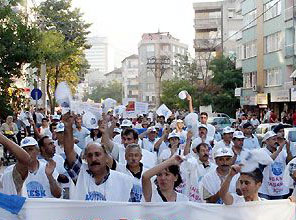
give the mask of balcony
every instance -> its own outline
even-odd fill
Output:
[[[194,42],[194,47],[195,49],[204,50],[208,50],[213,49],[220,43],[221,39],[217,38],[215,39],[195,39]]]
[[[292,44],[290,45],[286,45],[285,48],[285,56],[286,58],[289,57],[296,55],[296,44]]]
[[[220,27],[221,25],[221,18],[208,18],[204,19],[194,19],[194,20],[195,26],[194,24],[195,29],[216,29]]]

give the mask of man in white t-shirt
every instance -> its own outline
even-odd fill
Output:
[[[181,173],[181,174],[183,181],[182,188],[180,190],[183,194],[187,195],[190,201],[201,202],[202,200],[200,197],[199,186],[202,179],[207,173],[212,171],[212,170],[216,169],[217,165],[209,161],[209,148],[208,144],[204,143],[199,143],[197,147],[193,149],[194,155],[193,157],[189,157],[188,160],[183,162],[180,167]]]
[[[289,191],[289,187],[285,185],[283,181],[284,173],[287,161],[287,151],[284,147],[284,144],[280,144],[278,147],[277,140],[277,134],[272,131],[268,131],[264,136],[263,141],[267,146],[259,150],[264,151],[269,154],[274,161],[271,165],[264,166],[263,173],[264,178],[263,179],[262,185],[259,190],[259,196],[263,198],[271,200],[276,199],[280,199],[287,198]]]
[[[43,118],[42,121],[41,127],[40,128],[40,132],[39,132],[41,136],[47,136],[52,137],[52,134],[49,128],[49,123],[48,125],[49,120],[47,118]]]
[[[248,123],[243,124],[243,132],[245,137],[244,142],[243,149],[247,150],[251,150],[255,149],[260,148],[260,146],[257,137],[252,133],[253,131],[253,127],[251,123],[247,122]]]
[[[82,119],[81,117],[77,117],[75,120],[75,130],[74,128],[73,133],[74,137],[78,140],[77,146],[82,150],[84,149],[86,145],[85,140],[90,134],[90,131],[86,128],[82,126]]]
[[[166,149],[166,146],[164,142],[162,141],[163,142],[159,145],[155,145],[159,140],[161,138],[157,138],[158,133],[157,132],[156,128],[153,126],[154,127],[149,127],[146,131],[140,134],[139,137],[140,138],[142,139],[142,148],[154,153],[156,153],[156,155],[158,155],[160,154],[162,150]],[[148,137],[145,137],[146,136]]]
[[[259,120],[257,119],[257,115],[255,114],[253,114],[251,119],[250,122],[252,125],[254,129],[258,129],[257,128],[260,124]]]
[[[245,136],[244,136],[242,131],[235,131],[233,135],[233,143],[232,150],[234,154],[233,161],[234,164],[240,164],[241,162],[241,153],[243,150],[243,144]]]
[[[97,143],[90,143],[86,146],[84,155],[87,164],[83,163],[81,157],[76,153],[74,149],[73,124],[73,117],[69,114],[64,115],[65,131],[65,148],[66,160],[65,167],[69,175],[75,183],[76,186],[74,191],[70,197],[72,199],[94,201],[106,201],[127,202],[130,198],[131,192],[133,185],[133,180],[131,177],[116,171],[110,170],[107,165],[108,156],[104,146]]]
[[[23,153],[19,156],[26,157],[29,153],[30,159],[29,165],[25,166],[18,162],[11,167],[7,167],[8,171],[4,172],[3,179],[3,192],[6,194],[15,194],[30,198],[61,198],[61,189],[57,181],[57,177],[58,175],[55,171],[56,164],[52,159],[46,163],[37,160],[39,152],[37,141],[31,137],[25,137],[21,142],[21,146],[27,153],[27,154]]]
[[[229,173],[226,178],[222,185],[220,190],[219,193],[224,203],[224,204],[229,205],[238,204],[247,202],[252,201],[260,201],[265,200],[258,196],[258,191],[262,184],[263,179],[263,175],[260,169],[258,168],[251,172],[245,172],[247,173],[241,172],[240,175],[239,180],[238,180],[240,184],[239,185],[240,191],[242,192],[242,196],[240,196],[235,193],[230,193],[229,191],[229,187],[233,177],[239,173],[241,169],[242,168],[238,165],[233,165],[230,170]]]
[[[232,140],[233,136],[233,134],[234,130],[230,127],[228,126],[223,129],[223,139],[215,144],[215,145],[212,151],[212,154],[214,154],[217,149],[223,147],[232,148],[233,144]]]
[[[192,154],[192,150],[197,147],[197,145],[201,143],[205,143],[209,145],[210,146],[211,146],[210,143],[212,141],[211,138],[209,138],[207,134],[208,132],[208,127],[206,125],[202,124],[200,124],[198,128],[198,137],[196,138],[192,141],[191,148],[190,152],[187,151],[189,150],[185,147],[184,151],[184,155],[186,155],[191,152]],[[211,152],[211,149],[210,150]]]
[[[141,147],[137,144],[131,144],[126,146],[125,153],[126,165],[124,164],[116,164],[116,171],[123,173],[132,177],[134,181],[133,182],[133,186],[131,195],[130,202],[140,202],[142,197],[142,187],[141,178],[143,173],[147,170],[140,161],[141,161],[142,157],[142,151]]]
[[[180,144],[185,144],[187,136],[187,131],[183,130],[184,126],[184,124],[183,120],[179,119],[176,122],[176,127],[174,131],[173,132],[178,134],[180,137]]]
[[[60,155],[61,156],[65,159],[66,158],[64,150],[64,122],[63,124],[62,122],[58,124],[55,130],[56,137],[57,139],[54,143],[56,147],[56,154]],[[76,144],[74,144],[74,148],[75,152],[79,155],[81,155],[82,151]]]
[[[232,158],[234,154],[230,148],[223,148],[225,147],[217,149],[217,150],[214,155],[215,161],[218,167],[205,175],[202,180],[200,186],[200,188],[201,198],[208,203],[213,203],[222,204],[222,200],[220,196],[219,191],[223,182],[224,182],[229,172],[230,168],[232,164]],[[236,191],[236,186],[237,180],[239,176],[237,174],[232,180],[230,184],[230,192],[235,193]]]

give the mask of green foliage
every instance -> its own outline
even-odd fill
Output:
[[[36,42],[39,40],[38,29],[31,25],[27,24],[25,17],[21,12],[16,10],[16,7],[20,1],[9,1],[9,2],[2,0],[0,0],[0,95],[1,97],[0,102],[1,112],[8,114],[12,109],[10,104],[14,104],[13,97],[9,94],[8,90],[11,86],[14,78],[19,78],[21,75],[21,70],[24,64],[29,63],[33,61],[37,58],[37,46]],[[1,114],[2,118],[6,116],[5,114]],[[14,109],[15,112],[18,109]]]
[[[111,98],[115,100],[119,103],[123,102],[122,101],[122,84],[116,81],[112,81],[114,82],[110,82],[107,86],[102,84],[97,84],[91,94],[86,94],[84,98],[84,102],[85,101],[88,99],[90,99],[96,102],[101,102],[101,99]]]
[[[193,84],[190,75],[192,74],[187,75],[188,78],[184,79],[176,79],[163,82],[162,87],[162,102],[171,108],[188,109],[188,102],[185,100],[180,100],[178,97],[178,93],[183,90],[188,91],[191,96],[193,100],[193,105],[197,111],[200,105],[212,105],[214,111],[219,112],[223,112],[233,116],[236,108],[239,107],[239,100],[234,95],[234,89],[242,86],[242,74],[241,70],[235,69],[235,63],[229,58],[222,57],[214,59],[210,64],[210,69],[213,73],[213,77],[206,86],[201,85],[197,82]],[[191,64],[189,60],[183,59],[184,62],[182,67],[179,65],[179,72],[176,73],[184,76],[187,70],[189,72]]]

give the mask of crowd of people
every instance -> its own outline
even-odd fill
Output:
[[[186,115],[193,114],[192,98],[187,96],[190,112],[182,111],[167,118],[163,115],[141,115],[135,120],[114,115],[112,111],[105,113],[95,126],[91,128],[84,127],[81,115],[70,113],[46,116],[38,112],[34,120],[31,116],[20,119],[25,125],[26,134],[24,138],[18,138],[18,128],[10,115],[2,126],[0,136],[0,144],[16,158],[16,163],[5,168],[0,178],[0,192],[10,195],[18,195],[30,198],[53,198],[95,201],[144,202],[178,202],[187,201],[223,204],[228,205],[253,201],[269,200],[291,198],[294,202],[294,186],[296,182],[296,160],[291,152],[291,148],[296,146],[284,137],[284,128],[282,124],[277,125],[273,131],[266,132],[261,146],[254,132],[254,127],[261,123],[254,115],[248,116],[244,114],[238,115],[239,120],[238,126],[225,127],[220,134],[214,125],[207,123],[209,115],[205,112],[199,113],[199,120],[193,121],[196,125],[196,131],[185,124]],[[267,157],[273,162],[262,164],[258,160],[258,165],[246,171],[245,154],[252,156],[254,151]]]

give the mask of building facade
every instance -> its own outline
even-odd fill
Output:
[[[134,54],[133,55],[126,57],[122,62],[122,68],[123,88],[123,99],[126,98],[135,98],[138,102],[139,98],[139,56]]]
[[[242,24],[242,16],[235,12],[235,0],[223,0],[225,1],[209,2],[202,2],[194,3],[193,6],[195,15],[194,20],[195,37],[194,41],[195,57],[197,63],[200,67],[200,71],[203,75],[207,74],[206,78],[211,75],[208,71],[208,67],[211,60],[217,56],[222,54],[226,56],[235,56],[236,50],[236,32],[241,28]]]
[[[156,88],[156,84],[155,71],[150,69],[147,64],[149,58],[154,57],[159,58],[164,56],[168,57],[172,68],[168,68],[164,73],[161,80],[166,80],[174,78],[173,64],[175,60],[175,56],[178,54],[182,54],[184,55],[187,53],[188,47],[187,45],[180,42],[180,40],[175,38],[167,32],[160,32],[156,33],[146,33],[142,35],[142,38],[138,45],[139,61],[139,101],[145,102],[149,103],[150,108],[156,108],[156,94],[157,96]]]
[[[91,49],[85,50],[85,55],[88,62],[90,66],[90,68],[88,72],[85,77],[87,83],[91,86],[96,83],[105,81],[104,76],[108,71],[108,45],[107,38],[105,37],[100,37],[94,36],[96,37],[89,37],[88,40],[88,44],[91,45]]]
[[[107,84],[113,82],[123,83],[121,82],[123,81],[122,74],[122,70],[121,68],[118,68],[114,69],[114,70],[110,72],[105,74],[104,77],[105,75],[105,83]]]
[[[240,36],[237,40],[238,46],[237,50],[239,55],[238,60],[237,67],[242,67],[244,81],[240,99],[241,105],[247,108],[263,109],[268,107],[274,109],[277,114],[284,110],[290,110],[295,108],[296,95],[295,84],[295,57],[296,53],[295,40],[295,11],[296,1],[292,0],[240,0],[241,6],[241,12],[244,22],[244,28]]]

